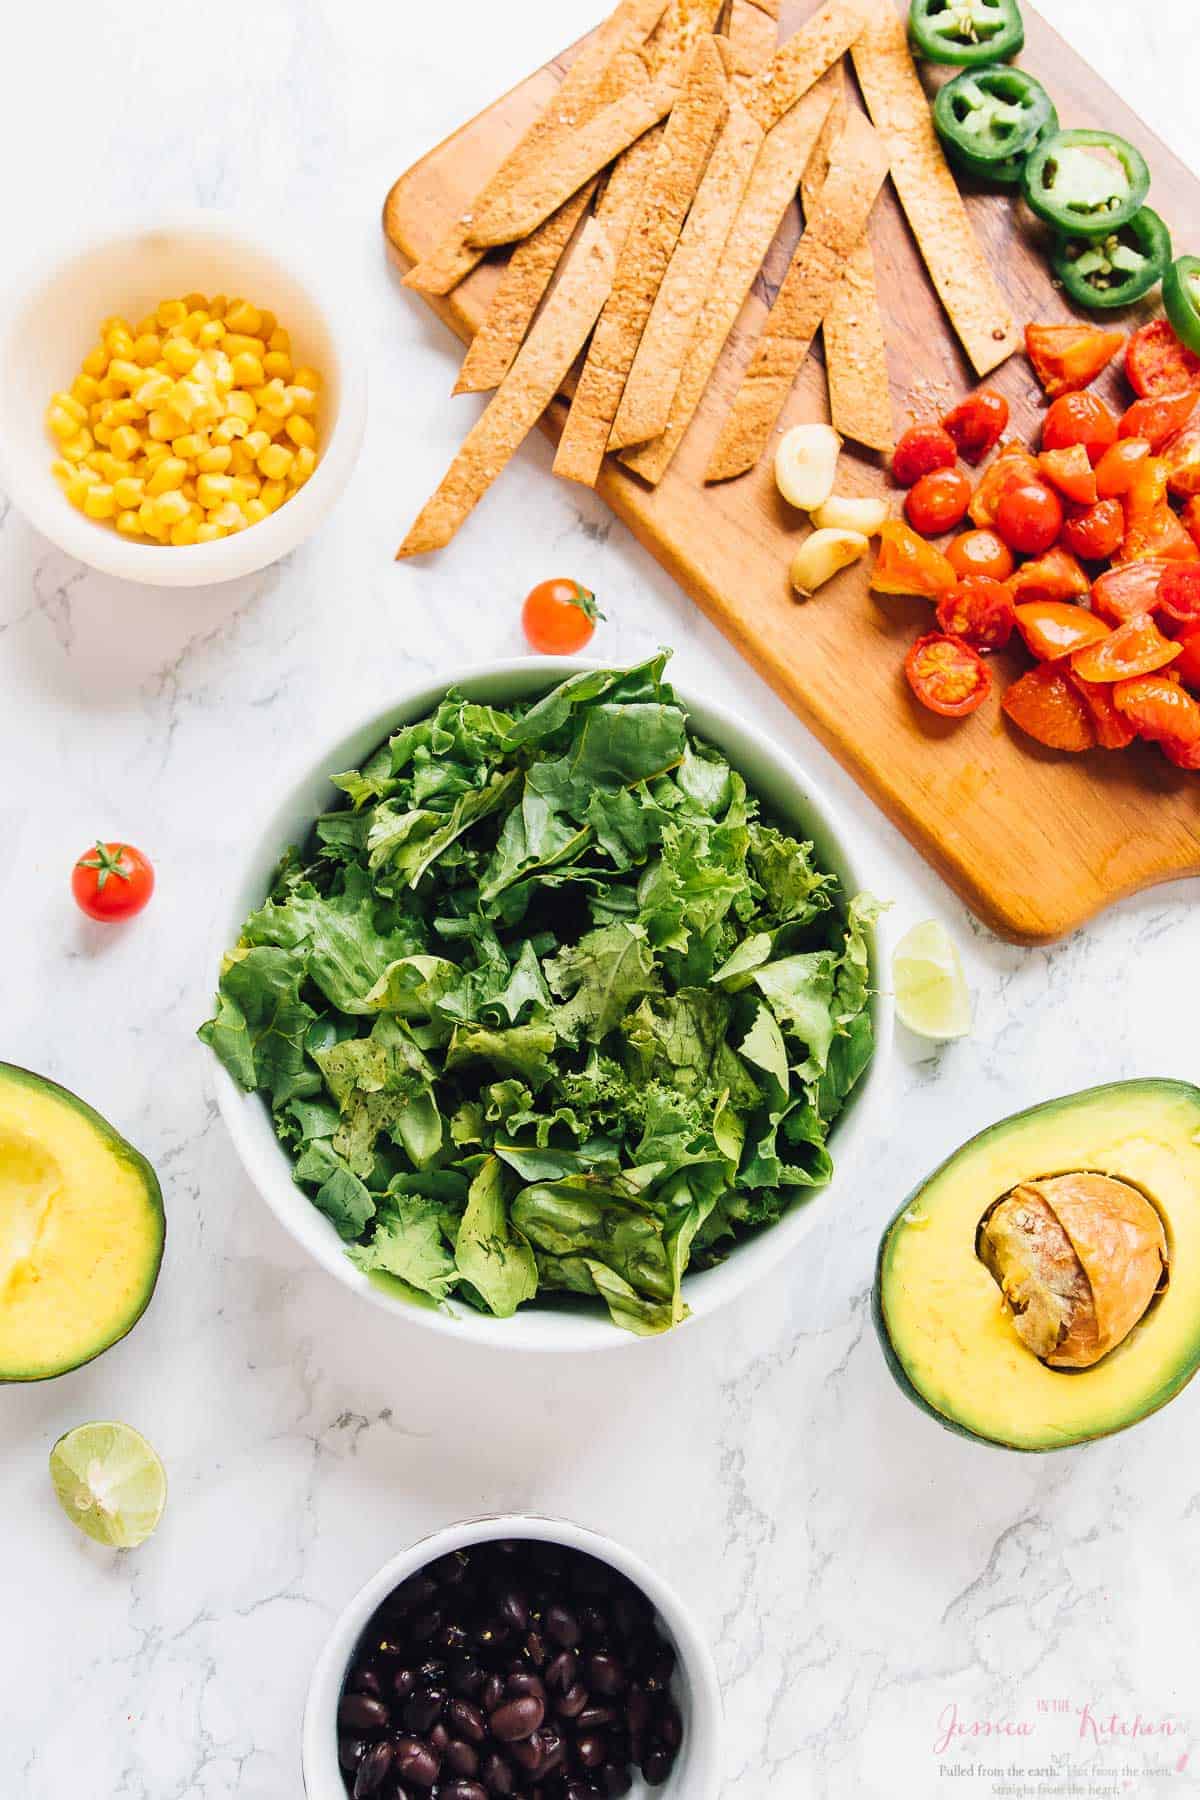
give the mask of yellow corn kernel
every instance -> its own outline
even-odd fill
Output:
[[[74,380],[71,390],[72,396],[85,406],[89,406],[99,399],[99,384],[95,378],[86,374],[80,374]]]
[[[108,449],[111,442],[113,428],[101,421],[97,421],[92,427],[93,435],[97,443]]]
[[[145,420],[147,409],[131,395],[120,399],[104,402],[103,420],[111,427],[126,424],[135,424]]]
[[[270,444],[258,458],[258,466],[264,476],[271,481],[281,480],[287,477],[295,459],[296,453],[279,444]]]
[[[51,465],[51,471],[59,482],[65,487],[74,479],[75,473],[74,465],[61,458],[56,458]]]
[[[291,349],[291,343],[290,332],[278,326],[267,337],[267,346],[270,351],[290,353]]]
[[[130,424],[118,424],[111,430],[110,447],[113,455],[123,460],[131,460],[141,448],[141,434]]]
[[[278,327],[277,315],[269,309],[260,309],[259,334],[268,342],[275,333]]]
[[[219,294],[210,298],[208,305],[208,310],[213,319],[219,320],[223,319],[230,303],[224,294]]]
[[[187,422],[199,430],[218,421],[221,414],[220,404],[212,390],[201,382],[183,378],[174,385],[168,404]]]
[[[110,359],[128,360],[132,357],[134,338],[127,325],[120,323],[105,332],[104,343]]]
[[[170,533],[170,543],[175,546],[185,546],[195,544],[198,538],[199,527],[196,521],[189,516],[172,526]]]
[[[73,438],[61,441],[60,447],[63,457],[75,463],[81,463],[95,447],[95,440],[90,430],[83,429]]]
[[[170,336],[162,346],[162,359],[173,374],[184,375],[190,372],[199,360],[201,353],[194,343],[183,337]]]
[[[297,368],[295,375],[295,380],[298,385],[308,388],[315,393],[319,390],[322,384],[321,377],[317,371],[308,365]]]
[[[198,341],[199,334],[202,329],[209,321],[208,310],[201,308],[189,310],[185,318],[175,329],[178,334],[194,343]]]
[[[316,411],[317,403],[316,391],[311,387],[297,381],[288,386],[287,390],[292,412],[311,417]]]
[[[262,484],[256,476],[234,476],[232,497],[243,509],[248,501],[259,496]]]
[[[228,532],[236,532],[245,528],[246,519],[237,503],[230,499],[225,501],[217,508],[209,513],[209,522],[220,525]]]
[[[293,486],[300,486],[310,478],[316,466],[316,454],[312,448],[305,447],[297,450],[290,473],[290,478]]]
[[[287,499],[287,487],[284,481],[265,481],[262,487],[258,499],[265,507],[268,512],[274,512]]]
[[[248,525],[252,525],[260,522],[268,516],[268,510],[259,498],[252,498],[245,503],[243,510]]]
[[[294,372],[290,355],[285,352],[269,350],[263,358],[264,371],[268,378],[288,382],[292,380]]]
[[[139,334],[134,341],[133,358],[141,367],[148,368],[155,364],[163,350],[162,340],[156,331],[143,332],[139,330]]]
[[[215,445],[229,445],[236,439],[244,437],[249,429],[246,422],[240,418],[230,415],[221,420],[211,431],[211,439]]]
[[[76,428],[88,424],[88,406],[72,393],[61,391],[52,396],[51,406],[60,410],[69,416],[75,423]]]
[[[195,459],[196,468],[198,472],[206,474],[218,474],[226,472],[233,458],[233,454],[228,445],[216,445],[200,452]]]
[[[193,290],[184,296],[184,303],[189,312],[200,310],[209,311],[209,302],[205,294]]]
[[[212,383],[219,390],[223,392],[234,386],[234,376],[231,360],[222,346],[204,352],[204,360],[210,372]]]
[[[171,527],[190,517],[191,504],[186,496],[176,488],[158,495],[154,503],[155,518],[160,525]]]
[[[262,316],[257,308],[242,299],[231,304],[227,309],[225,315],[225,323],[234,332],[248,335],[259,336],[262,331]]]
[[[198,477],[196,484],[198,501],[207,509],[219,506],[232,497],[233,489],[232,477],[222,474],[203,474]]]
[[[221,320],[211,318],[200,328],[196,341],[203,350],[214,347],[222,341],[226,329]]]
[[[259,336],[228,331],[223,343],[223,348],[232,358],[240,354],[248,354],[260,360],[267,354],[265,340]]]
[[[168,300],[160,303],[156,310],[156,317],[160,326],[166,328],[177,325],[185,319],[189,309],[183,300]]]
[[[139,515],[137,510],[130,508],[118,513],[115,520],[116,528],[122,535],[131,536],[142,536],[143,532]]]
[[[159,370],[155,370],[150,372],[135,390],[132,397],[138,405],[147,408],[155,407],[169,395],[174,385],[171,375]]]
[[[226,416],[237,416],[250,425],[254,419],[257,411],[253,398],[249,393],[236,389],[226,397],[224,404]]]
[[[256,393],[255,397],[261,410],[266,412],[274,418],[280,420],[286,419],[292,412],[293,406],[289,393],[282,380],[277,377],[270,381]]]
[[[79,430],[80,422],[73,413],[69,412],[56,402],[52,402],[46,416],[46,422],[51,433],[61,441],[67,441],[76,437]]]
[[[233,353],[231,367],[233,380],[236,385],[243,388],[252,388],[260,386],[264,380],[263,364],[257,355],[246,351]]]
[[[259,429],[251,429],[243,440],[243,446],[254,462],[264,453],[271,443],[271,436],[267,431]]]
[[[202,431],[191,431],[183,434],[171,442],[171,454],[190,462],[208,448],[208,434]]]
[[[310,420],[302,416],[293,415],[286,420],[284,429],[287,435],[298,448],[316,448],[316,431]]]
[[[139,477],[127,476],[116,480],[113,484],[114,501],[119,510],[127,510],[139,507],[145,497],[145,481]]]
[[[190,478],[183,483],[181,491],[190,502],[196,502],[196,484],[194,479]],[[202,519],[203,511],[197,504],[194,509]]]
[[[218,525],[207,520],[196,527],[196,542],[201,543],[212,542],[226,535],[223,529]]]
[[[137,511],[137,518],[142,532],[161,541],[166,534],[166,527],[160,524],[157,517],[157,502],[146,498]]]
[[[167,441],[150,439],[143,444],[142,459],[147,466],[147,474],[164,458],[170,455],[170,447]]]
[[[172,455],[163,458],[158,464],[147,484],[147,493],[153,496],[165,495],[169,490],[179,489],[189,473],[188,462]]]
[[[90,485],[83,499],[83,509],[86,515],[94,519],[106,519],[112,517],[116,511],[113,486],[100,482]]]
[[[85,355],[82,364],[82,370],[85,375],[97,380],[105,375],[109,360],[109,354],[102,342]]]
[[[100,467],[104,479],[114,484],[118,481],[133,475],[135,470],[135,464],[133,460],[124,460],[110,454],[106,454]]]

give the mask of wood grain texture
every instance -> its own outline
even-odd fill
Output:
[[[927,602],[871,596],[863,566],[846,571],[803,608],[790,598],[786,572],[800,523],[774,489],[769,456],[749,475],[716,489],[703,488],[703,471],[799,234],[798,212],[786,221],[673,466],[653,492],[609,457],[598,488],[612,508],[990,927],[1017,941],[1048,942],[1081,925],[1114,899],[1164,880],[1200,873],[1200,784],[1150,749],[1069,758],[1042,751],[1008,727],[996,701],[960,726],[919,711],[909,699],[901,671],[904,650],[930,619]],[[889,183],[871,219],[898,427],[942,409],[975,384],[943,315]],[[461,130],[394,184],[383,220],[390,249],[403,269],[428,251],[555,89],[573,55],[570,51]],[[1125,133],[1144,150],[1154,171],[1153,205],[1182,236],[1200,213],[1200,183],[1026,4],[1027,46],[1021,62],[1046,82],[1066,126],[1093,126]],[[1018,320],[1072,316],[1049,278],[1037,227],[1004,197],[971,193],[967,207]],[[471,337],[501,271],[489,261],[434,309],[460,337]],[[1016,356],[991,379],[1011,400],[1014,431],[1033,437],[1044,407],[1024,356]],[[779,426],[829,416],[824,370],[815,354],[806,363]],[[888,491],[881,462],[847,449],[839,485],[848,492]],[[810,0],[783,0],[781,36],[817,10]],[[998,688],[1019,672],[1022,658],[993,658]],[[1128,400],[1115,369],[1098,386],[1120,406]],[[1157,310],[1146,302],[1117,319],[1131,328]],[[545,421],[552,435],[562,429],[561,403]],[[467,529],[486,530],[486,507]]]

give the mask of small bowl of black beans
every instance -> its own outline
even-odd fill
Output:
[[[679,1597],[631,1553],[605,1538],[561,1521],[509,1516],[455,1525],[392,1560],[352,1601],[340,1618],[314,1672],[304,1721],[303,1772],[308,1800],[648,1800],[718,1800],[721,1768],[721,1696],[711,1653]]]

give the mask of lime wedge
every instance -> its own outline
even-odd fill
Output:
[[[931,919],[914,926],[897,945],[893,960],[893,975],[897,1015],[903,1024],[920,1036],[933,1040],[949,1040],[967,1035],[972,1025],[970,996],[959,954],[941,922]]]
[[[87,1536],[100,1544],[125,1549],[138,1547],[153,1533],[162,1515],[166,1498],[166,1477],[162,1463],[150,1444],[134,1429],[120,1422],[99,1422],[80,1425],[61,1437],[50,1452],[49,1469],[57,1497],[68,1517]]]

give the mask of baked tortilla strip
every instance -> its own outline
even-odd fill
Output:
[[[437,491],[426,504],[397,553],[397,560],[436,549],[448,544],[552,401],[592,329],[610,291],[616,261],[602,226],[594,218],[585,225],[576,250],[563,276],[497,392],[468,435]]]
[[[483,252],[470,246],[466,233],[470,218],[497,195],[521,180],[539,162],[549,141],[567,135],[574,127],[617,96],[615,65],[626,60],[630,50],[643,44],[659,24],[672,0],[621,0],[614,12],[571,64],[552,99],[434,249],[405,275],[405,284],[432,295],[446,295],[482,261]]]
[[[713,273],[687,348],[665,431],[651,442],[621,453],[624,463],[653,485],[662,479],[695,413],[728,338],[799,185],[800,179],[835,95],[827,79],[823,79],[802,98],[764,140],[720,260]]]
[[[770,58],[778,45],[780,0],[731,0],[728,35],[737,75],[755,74]]]
[[[891,452],[895,438],[884,326],[879,304],[874,255],[866,231],[852,250],[822,323],[826,371],[832,423],[843,436],[878,451]],[[806,214],[812,210],[828,173],[832,146],[844,127],[847,114],[845,83],[841,78],[839,94],[805,172],[801,190]]]
[[[596,191],[597,181],[590,182],[512,252],[482,324],[469,348],[453,390],[454,394],[488,391],[497,387],[509,370],[566,249]]]
[[[864,28],[863,0],[827,0],[826,4],[785,41],[768,64],[744,87],[745,102],[764,131],[771,131],[804,93],[851,48]]]
[[[931,108],[913,64],[904,25],[891,0],[863,0],[868,8],[866,27],[852,48],[853,61],[867,106],[887,146],[893,180],[936,291],[978,375],[982,377],[1013,354],[1020,341],[1012,315],[973,230],[959,188],[947,164],[933,124]]]
[[[522,181],[476,211],[466,229],[471,247],[488,249],[525,237],[671,111],[680,92],[677,80],[666,76],[643,90],[630,90],[582,124],[564,141],[554,142],[541,164]]]
[[[861,112],[853,110],[832,152],[829,173],[812,211],[708,465],[705,481],[728,480],[754,467],[760,460],[838,285],[849,252],[862,235],[868,215],[888,174],[888,159],[883,140]]]
[[[728,108],[728,84],[723,56],[713,36],[699,39],[681,96],[665,127],[636,214],[621,253],[612,292],[598,325],[560,443],[553,468],[560,476],[595,486],[629,371],[688,211]]]

